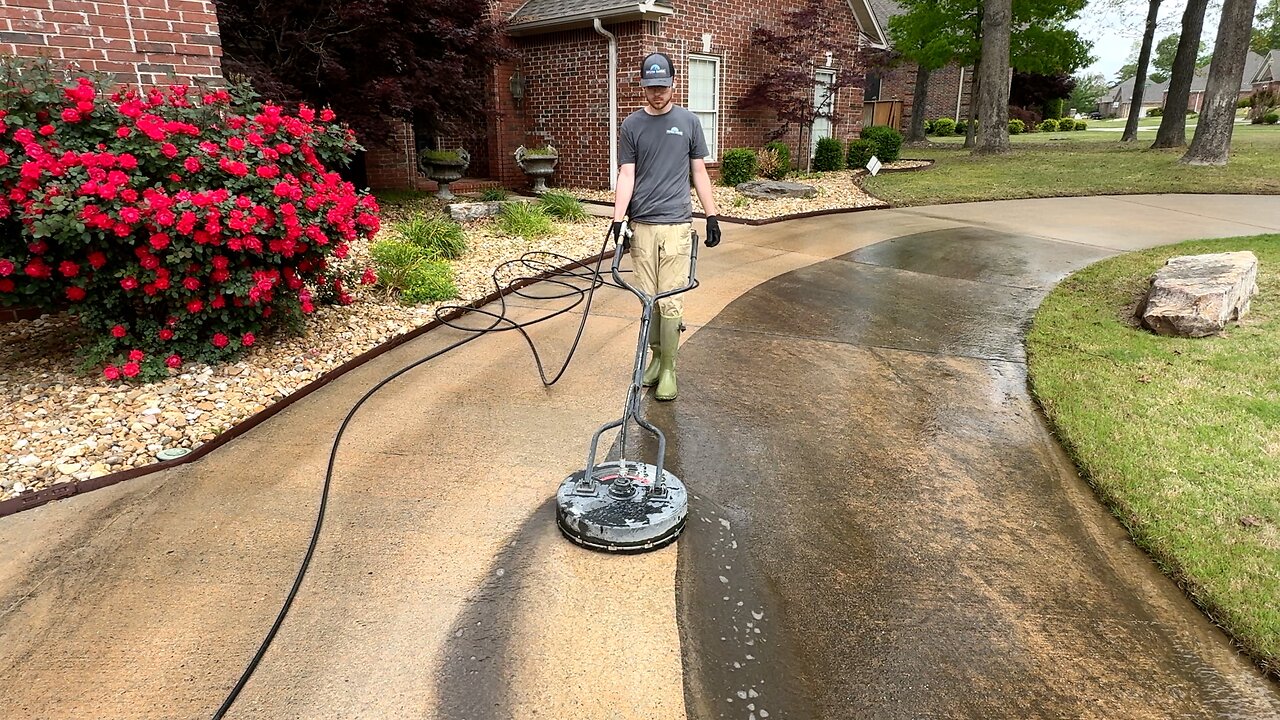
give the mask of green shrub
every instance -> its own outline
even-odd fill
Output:
[[[935,121],[927,119],[924,122],[924,131],[926,135],[932,135],[936,133]]]
[[[404,240],[425,250],[429,259],[454,259],[462,255],[467,250],[465,234],[460,225],[449,218],[439,215],[426,216],[418,215],[397,226],[396,230]]]
[[[950,136],[955,133],[956,123],[952,118],[939,118],[933,121],[934,133],[939,136]]]
[[[538,201],[549,216],[570,222],[579,222],[587,219],[587,214],[580,200],[568,193],[561,191],[551,191],[543,194]]]
[[[967,135],[968,129],[968,121],[962,120],[956,123],[955,132],[958,135]]]
[[[1048,119],[1041,121],[1037,127],[1038,132],[1054,132],[1058,131],[1059,125],[1057,121],[1053,119]]]
[[[1163,113],[1161,108],[1157,107],[1154,107],[1147,110],[1146,115],[1148,117],[1161,117]]]
[[[395,240],[382,240],[374,243],[370,248],[370,253],[376,267],[379,286],[396,293],[403,303],[414,304],[452,298],[457,294],[452,267],[445,261],[433,259],[427,250],[411,242]]]
[[[1011,135],[1021,134],[1026,130],[1026,125],[1021,119],[1013,119],[1009,121],[1008,130]]]
[[[813,163],[813,171],[822,172],[838,170],[844,166],[844,150],[842,142],[835,138],[821,138],[816,145]]]
[[[773,175],[766,174],[770,179],[779,180],[784,179],[791,170],[792,162],[790,150],[789,146],[785,142],[779,141],[773,141],[765,144],[765,149],[776,151],[777,155],[778,169]]]
[[[507,203],[503,206],[498,216],[498,225],[502,232],[512,236],[519,236],[527,239],[541,237],[551,234],[552,230],[551,220],[542,205],[520,201]]]
[[[1043,117],[1046,119],[1061,119],[1063,115],[1064,103],[1063,99],[1057,98],[1046,102],[1043,107]]]
[[[1074,130],[1080,131],[1087,130],[1088,125],[1086,121],[1078,120],[1074,122]]]
[[[727,186],[733,186],[750,181],[756,176],[757,159],[755,151],[749,148],[735,148],[724,153],[721,168],[721,184]]]
[[[786,175],[780,168],[779,156],[776,149],[767,147],[757,152],[757,172],[760,176],[772,179],[780,179]]]
[[[1248,97],[1237,99],[1236,108],[1239,109],[1247,108],[1251,107],[1251,99],[1252,98]]]
[[[1076,121],[1072,118],[1063,118],[1058,121],[1058,130],[1061,132],[1070,131],[1074,131]]]
[[[421,151],[420,158],[426,162],[431,162],[435,161],[444,162],[453,162],[460,161],[460,156],[457,150],[428,150]]]
[[[860,133],[861,138],[873,141],[876,145],[876,155],[882,163],[891,163],[899,160],[903,136],[899,131],[891,127],[885,126],[864,127]]]
[[[485,188],[480,193],[480,200],[487,202],[502,201],[507,199],[509,192],[503,188]]]
[[[1263,123],[1270,125],[1274,125],[1280,122],[1280,114],[1273,112],[1266,114],[1263,118]]]
[[[874,142],[864,139],[854,139],[849,142],[846,158],[846,164],[849,169],[858,169],[865,168],[867,164],[876,151],[876,146]]]

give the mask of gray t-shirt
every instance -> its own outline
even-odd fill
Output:
[[[641,109],[628,116],[621,125],[619,145],[619,164],[635,163],[635,184],[627,215],[633,221],[659,224],[672,224],[692,221],[690,188],[690,160],[707,157],[708,150],[699,118],[685,108],[673,105],[669,111],[661,115],[652,115]]]

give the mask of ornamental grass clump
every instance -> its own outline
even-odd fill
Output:
[[[65,75],[40,62],[0,59],[0,306],[32,305],[46,311],[68,310],[91,338],[84,351],[108,379],[160,376],[188,361],[218,362],[253,344],[259,335],[310,312],[326,297],[345,304],[353,300],[331,260],[347,257],[351,243],[372,236],[379,228],[377,201],[345,182],[331,169],[348,163],[357,146],[350,130],[336,123],[332,111],[300,106],[296,112],[253,100],[247,91],[197,90],[187,86],[110,91],[103,78]]]
[[[406,241],[424,249],[431,260],[450,260],[459,258],[467,249],[465,232],[459,224],[451,219],[442,215],[423,215],[419,214],[398,226],[397,231]]]
[[[587,219],[587,214],[580,200],[571,194],[561,191],[551,191],[539,196],[539,202],[547,214],[553,217],[569,222],[580,222]]]
[[[543,206],[539,204],[524,202],[510,202],[503,206],[498,216],[497,223],[502,232],[511,236],[518,236],[528,239],[541,237],[551,234],[553,229],[550,218]]]

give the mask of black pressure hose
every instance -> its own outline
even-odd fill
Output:
[[[546,315],[520,324],[508,319],[506,295],[500,293],[501,310],[497,313],[480,309],[453,305],[438,308],[435,315],[442,324],[474,334],[426,356],[386,377],[365,393],[348,412],[338,430],[331,448],[316,518],[310,542],[292,586],[271,628],[223,703],[213,715],[213,720],[222,720],[253,674],[281,626],[302,584],[318,543],[325,515],[337,453],[345,430],[357,412],[367,400],[386,385],[408,372],[442,355],[489,333],[515,330],[519,332],[529,346],[542,381],[547,386],[555,384],[563,375],[577,350],[593,300],[595,289],[601,285],[619,286],[601,278],[601,270],[609,240],[607,233],[594,269],[590,274],[578,271],[587,266],[572,258],[549,252],[530,252],[516,260],[508,261],[494,269],[491,278],[496,290],[503,289],[499,275],[510,268],[519,267],[534,273],[515,278],[511,284],[522,283],[512,292],[526,299],[547,300],[574,298],[573,303]],[[557,317],[574,309],[585,300],[586,304],[572,345],[562,365],[553,377],[548,377],[535,343],[526,331],[528,327]],[[491,317],[494,322],[483,328],[464,327],[445,317],[460,310]],[[560,291],[546,295],[533,295],[525,293],[523,283],[534,280],[560,287]],[[590,282],[584,289],[567,278],[589,278]],[[549,263],[550,258],[561,262],[560,266]]]

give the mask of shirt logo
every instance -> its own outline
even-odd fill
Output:
[[[678,127],[674,126],[666,131],[666,134],[671,135],[683,136],[682,131]]]

